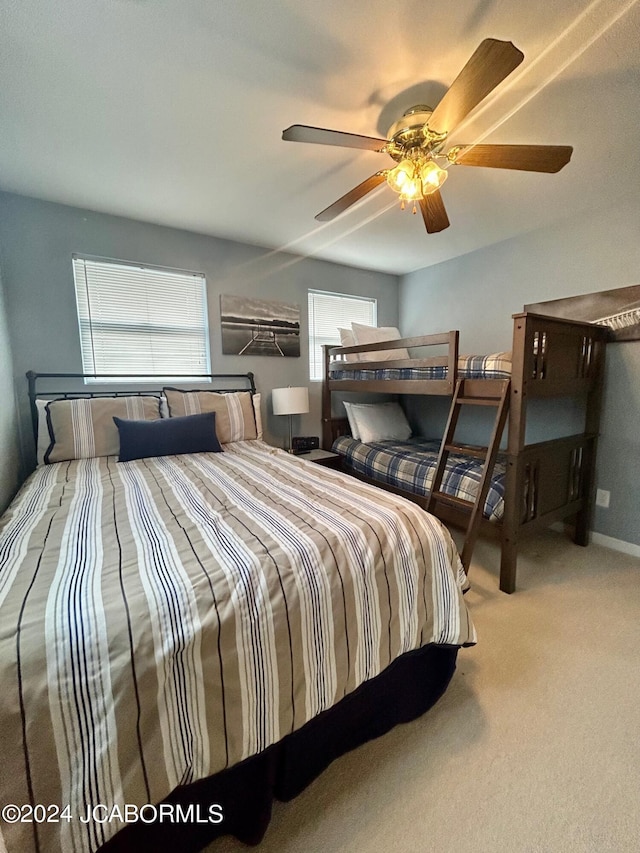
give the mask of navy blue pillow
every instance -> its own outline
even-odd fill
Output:
[[[113,419],[119,431],[120,446],[119,461],[121,462],[150,457],[201,452],[222,452],[222,448],[217,438],[215,426],[215,412],[206,413],[156,420],[128,420],[114,416]]]

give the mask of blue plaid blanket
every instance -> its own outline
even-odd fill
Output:
[[[334,442],[332,450],[342,456],[343,471],[352,470],[384,483],[401,488],[414,494],[425,495],[429,494],[435,470],[440,444],[439,440],[412,438],[405,441],[387,440],[365,444],[348,436],[342,436]],[[480,460],[468,456],[450,454],[443,478],[442,491],[468,501],[475,501],[483,465]],[[506,463],[499,457],[496,463],[483,512],[484,516],[492,522],[503,518]]]
[[[331,367],[331,379],[348,379],[365,380],[444,379],[447,375],[447,367],[397,368],[369,369],[365,368],[349,369],[343,369],[349,362],[338,362]],[[463,379],[509,379],[511,375],[511,352],[501,352],[482,356],[463,356],[458,359],[458,378]]]

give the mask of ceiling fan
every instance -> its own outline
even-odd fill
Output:
[[[398,164],[393,168],[379,170],[315,216],[318,221],[331,221],[385,181],[399,195],[402,209],[408,203],[420,207],[427,233],[440,232],[450,225],[440,190],[448,175],[447,168],[453,165],[477,166],[551,173],[557,172],[569,162],[573,150],[571,146],[482,144],[470,145],[456,145],[447,150],[447,137],[467,115],[523,61],[525,55],[510,42],[493,39],[484,39],[435,108],[420,104],[410,108],[391,127],[386,139],[303,125],[293,125],[282,132],[282,138],[286,141],[322,144],[369,150],[389,155]]]

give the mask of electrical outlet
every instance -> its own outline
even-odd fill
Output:
[[[596,496],[596,505],[603,508],[609,508],[610,502],[610,492],[606,490],[601,489],[597,489]]]

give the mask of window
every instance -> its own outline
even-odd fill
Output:
[[[203,274],[73,255],[73,266],[84,372],[134,374],[138,376],[200,375],[210,373],[205,279]]]
[[[309,321],[309,346],[310,380],[322,380],[324,367],[322,345],[340,345],[340,339],[338,328],[349,327],[352,322],[375,326],[377,325],[377,301],[371,298],[359,297],[320,291],[310,290],[308,297]]]

